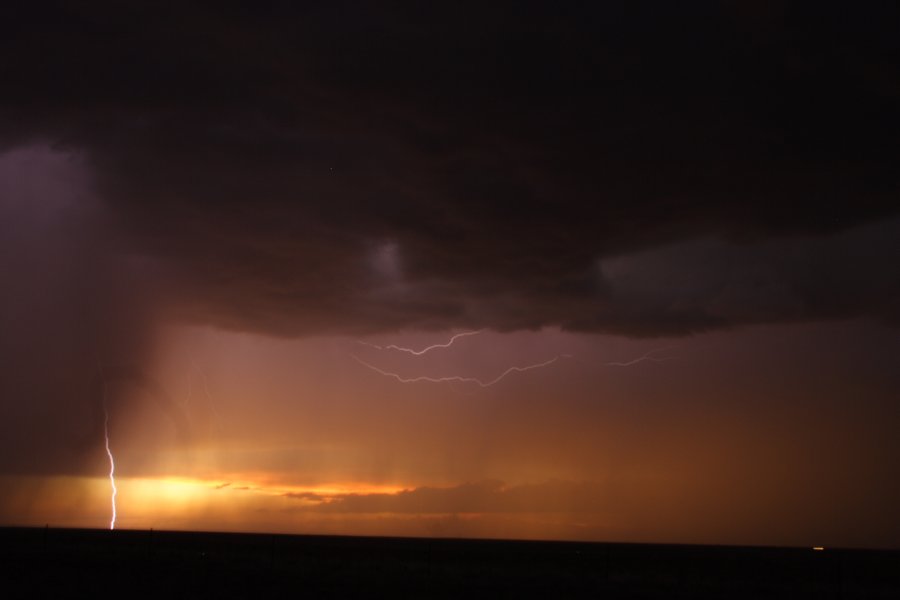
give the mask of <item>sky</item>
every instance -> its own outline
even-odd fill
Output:
[[[529,2],[427,4],[186,2],[173,4],[88,1],[2,7],[0,37],[0,524],[297,533],[900,548],[900,328],[900,71],[896,7],[774,1],[577,3],[563,7]]]

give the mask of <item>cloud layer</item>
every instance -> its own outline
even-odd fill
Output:
[[[836,14],[818,5],[763,9],[741,2],[676,10],[663,2],[576,8],[551,15],[527,3],[382,11],[339,2],[316,8],[179,5],[178,9],[98,2],[16,10],[2,27],[4,93],[0,103],[0,139],[6,148],[37,140],[82,153],[119,250],[149,260],[165,275],[170,308],[187,320],[280,335],[486,326],[504,330],[552,325],[630,335],[668,335],[753,322],[884,314],[897,295],[895,264],[872,265],[883,252],[897,252],[896,220],[875,245],[847,246],[867,229],[828,241],[818,239],[897,213],[899,134],[896,44],[891,15]],[[633,290],[634,282],[668,266],[694,280],[673,308],[670,288]],[[837,253],[859,255],[862,276],[840,264],[833,273],[823,266]],[[783,267],[775,247],[795,249],[798,256]],[[759,285],[751,281],[758,272],[778,272]],[[722,291],[722,268],[733,281]],[[696,267],[710,259],[719,267]]]

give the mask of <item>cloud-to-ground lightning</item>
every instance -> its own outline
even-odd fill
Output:
[[[659,353],[669,349],[670,348],[659,348],[650,351],[639,357],[628,361],[614,361],[605,363],[605,366],[616,367],[628,367],[645,361],[656,362],[663,362],[668,360],[672,360],[673,357],[666,356],[666,357],[655,356]]]
[[[112,384],[127,382],[145,390],[171,418],[178,436],[183,444],[189,441],[189,422],[181,410],[168,396],[160,385],[154,380],[144,375],[139,369],[132,365],[106,366],[101,365],[94,378],[93,385],[96,417],[94,435],[99,437],[99,431],[103,434],[105,450],[109,461],[109,477],[111,492],[111,510],[110,529],[115,529],[117,517],[117,488],[115,478],[115,461],[110,442],[108,388]]]
[[[110,447],[109,430],[109,413],[106,404],[105,389],[103,401],[104,407],[104,428],[105,448],[110,464],[109,476],[111,491],[111,517],[109,529],[114,531],[117,515],[117,509],[116,505],[117,493],[117,488],[115,480],[115,463],[113,454]]]
[[[453,335],[447,342],[428,346],[420,350],[416,350],[411,348],[403,347],[393,344],[383,346],[363,341],[359,341],[360,344],[380,350],[394,350],[411,354],[416,356],[420,356],[432,350],[447,348],[453,345],[457,339],[482,333],[485,330],[481,329],[482,330],[468,331]]]
[[[442,383],[452,382],[469,383],[474,383],[481,387],[488,387],[497,383],[503,379],[508,375],[515,372],[523,372],[535,369],[546,367],[556,362],[566,355],[559,355],[543,362],[525,366],[514,366],[510,367],[493,379],[486,381],[477,378],[455,375],[439,377],[419,376],[410,378],[406,378],[396,373],[386,371],[366,362],[354,355],[351,355],[357,362],[370,369],[385,376],[395,379],[401,383],[414,383],[419,382]]]

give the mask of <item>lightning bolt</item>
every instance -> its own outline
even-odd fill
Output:
[[[354,354],[349,354],[353,359],[367,368],[384,376],[394,379],[400,383],[415,383],[419,382],[440,383],[468,383],[475,384],[483,388],[492,386],[511,374],[550,366],[561,358],[575,358],[570,354],[560,354],[549,360],[539,363],[523,366],[511,366],[493,379],[486,380],[458,375],[451,375],[439,377],[421,376],[405,377],[397,373],[385,370],[363,360]],[[447,348],[453,345],[459,338],[476,335],[485,330],[481,329],[476,331],[467,331],[453,335],[447,342],[431,345],[418,350],[392,344],[383,346],[359,340],[358,343],[379,350],[394,350],[410,354],[414,356],[421,356],[432,350]],[[614,361],[603,363],[608,367],[629,367],[644,362],[663,362],[674,358],[669,356],[656,356],[661,352],[670,349],[666,347],[652,350],[636,358],[626,361]]]
[[[221,414],[213,397],[209,389],[208,382],[208,378],[203,368],[198,364],[191,360],[189,364],[187,379],[188,379],[187,396],[185,403],[186,408],[192,412],[194,395],[193,392],[195,374],[198,374],[205,398],[206,404],[212,413],[214,426],[217,431],[221,432]]]
[[[117,514],[116,500],[117,496],[117,488],[115,478],[115,459],[110,445],[108,395],[108,384],[120,382],[130,382],[145,390],[172,419],[177,433],[183,442],[189,441],[189,428],[187,419],[180,409],[166,394],[162,387],[155,381],[145,376],[140,370],[133,366],[125,365],[110,367],[100,365],[93,381],[96,402],[95,407],[96,422],[95,436],[101,430],[101,413],[102,415],[102,429],[105,450],[109,461],[109,477],[111,492],[111,514],[109,530],[115,529]]]
[[[195,366],[200,374],[200,375],[205,397],[208,405],[214,415],[216,428],[219,429],[221,421],[221,414],[211,393],[208,386],[208,378],[206,373],[200,365]]]
[[[420,356],[432,350],[447,348],[453,345],[456,340],[460,338],[480,334],[485,330],[480,330],[463,332],[454,335],[445,343],[432,345],[419,350],[403,347],[393,344],[382,346],[363,341],[358,341],[360,344],[380,350],[395,350],[411,354],[416,356]]]
[[[115,461],[110,447],[109,434],[109,413],[106,404],[106,392],[104,387],[104,397],[103,401],[104,409],[104,428],[105,448],[110,464],[109,476],[111,491],[111,517],[109,529],[114,531],[117,514],[116,505],[117,489],[115,481]]]
[[[405,378],[396,373],[386,371],[379,368],[364,361],[351,353],[351,357],[364,366],[374,371],[383,375],[394,379],[401,383],[414,383],[419,382],[442,383],[451,382],[474,383],[484,388],[489,387],[497,383],[503,379],[508,375],[515,372],[523,372],[535,369],[546,367],[569,355],[559,355],[549,360],[540,363],[524,366],[514,366],[510,367],[492,380],[486,381],[472,377],[466,377],[455,375],[440,377],[419,376],[411,378]]]
[[[628,367],[645,361],[658,362],[663,362],[668,360],[672,360],[672,357],[659,357],[654,355],[669,349],[670,348],[659,348],[650,351],[639,357],[628,361],[614,361],[605,363],[605,366],[614,367]]]

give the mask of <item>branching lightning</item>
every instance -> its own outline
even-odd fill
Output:
[[[665,357],[655,356],[659,353],[669,349],[667,348],[659,348],[650,351],[639,357],[628,361],[614,361],[605,363],[605,366],[614,367],[628,367],[645,361],[658,362],[663,362],[668,360],[672,360],[672,357]]]
[[[487,380],[460,375],[451,375],[436,377],[422,375],[411,377],[405,377],[395,372],[387,371],[368,362],[353,354],[349,354],[353,359],[370,370],[405,384],[421,382],[438,383],[465,383],[474,384],[484,388],[489,387],[499,382],[511,374],[547,367],[556,362],[561,358],[574,358],[572,354],[559,354],[551,359],[543,362],[524,366],[511,366],[493,379]],[[485,330],[467,331],[453,335],[447,342],[431,345],[419,350],[400,346],[393,344],[383,346],[359,340],[359,344],[379,350],[394,350],[406,353],[417,357],[436,349],[443,349],[452,346],[459,338],[476,335]],[[661,362],[672,360],[672,356],[660,356],[658,354],[670,348],[657,348],[631,360],[625,361],[611,361],[602,364],[608,367],[629,367],[644,362]]]
[[[115,479],[115,461],[110,447],[109,434],[109,413],[106,405],[105,390],[104,391],[104,428],[105,448],[110,464],[109,476],[111,491],[111,517],[109,529],[114,531],[117,515],[116,505],[117,489]]]
[[[411,348],[403,347],[393,344],[382,346],[363,341],[359,341],[360,344],[380,350],[394,350],[411,354],[416,356],[420,356],[432,350],[447,348],[453,345],[456,340],[460,338],[480,334],[485,330],[480,330],[463,332],[454,335],[445,343],[431,345],[420,350],[416,350]]]
[[[420,376],[409,378],[405,378],[398,374],[383,370],[366,362],[354,355],[351,355],[357,362],[370,369],[385,376],[390,377],[401,383],[414,383],[419,382],[442,383],[452,382],[473,383],[484,388],[489,387],[497,383],[503,379],[508,375],[515,372],[523,372],[535,369],[546,367],[556,362],[567,355],[559,355],[549,360],[540,363],[524,366],[512,366],[493,379],[486,381],[477,378],[454,375],[441,377],[436,377]]]

